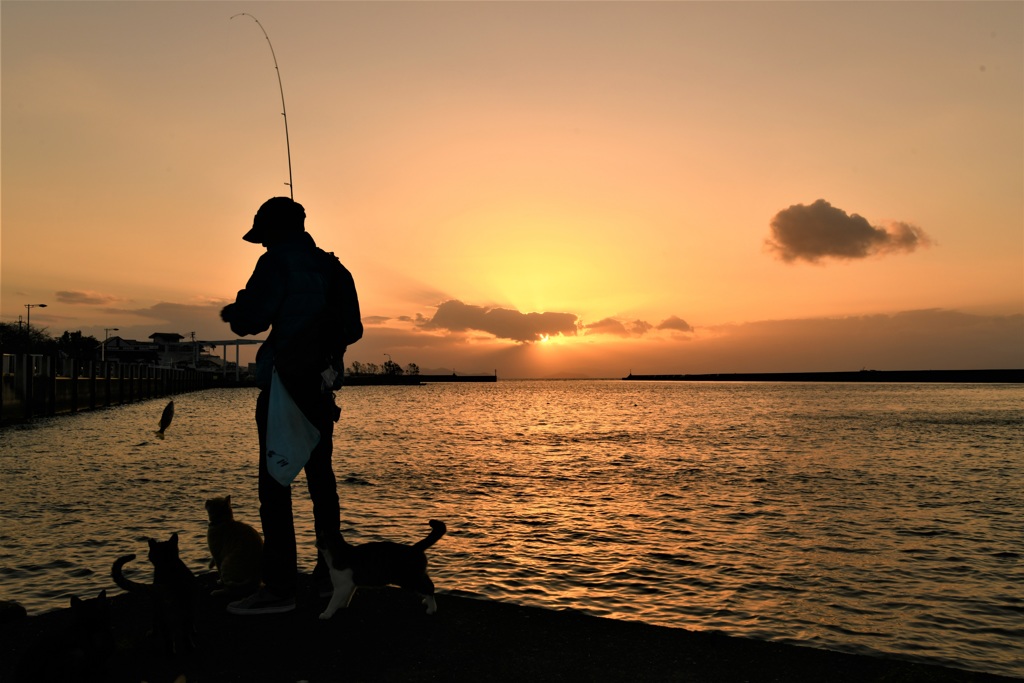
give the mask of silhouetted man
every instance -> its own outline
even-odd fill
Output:
[[[260,444],[259,485],[260,514],[264,538],[262,585],[256,593],[227,607],[234,614],[268,614],[295,610],[297,555],[290,486],[279,483],[269,472],[267,464],[267,427],[272,379],[274,370],[302,413],[320,434],[304,468],[313,507],[316,536],[335,534],[340,531],[340,508],[332,462],[333,426],[340,415],[332,393],[340,387],[345,347],[363,336],[354,278],[335,256],[318,248],[304,227],[305,211],[301,205],[286,197],[275,197],[262,204],[243,239],[266,247],[244,289],[238,292],[235,302],[222,309],[221,316],[240,337],[272,330],[256,355],[256,381],[261,391],[256,402],[256,420]],[[319,558],[315,575],[321,570]]]

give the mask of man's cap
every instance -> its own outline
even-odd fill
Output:
[[[306,215],[303,206],[288,197],[273,197],[262,204],[255,215],[251,229],[243,236],[243,240],[253,243],[260,244],[266,241],[270,235],[304,231],[304,220]]]

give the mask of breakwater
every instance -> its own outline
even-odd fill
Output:
[[[34,354],[4,354],[2,370],[2,399],[0,403],[0,425],[40,417],[72,413],[220,386],[213,374],[196,370],[104,361],[86,361]]]
[[[484,383],[497,381],[497,375],[477,375],[435,374],[395,375],[370,374],[366,375],[345,375],[344,380],[344,386],[412,386],[430,383]]]
[[[884,371],[866,370],[847,372],[743,373],[689,374],[666,374],[636,375],[631,373],[622,379],[640,381],[694,381],[773,382],[889,382],[912,383],[1024,383],[1024,369],[988,369],[984,370],[940,370]]]

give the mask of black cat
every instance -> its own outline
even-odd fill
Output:
[[[197,588],[197,579],[180,558],[178,547],[178,537],[175,532],[167,541],[148,540],[149,548],[148,557],[154,568],[152,584],[140,584],[123,576],[122,567],[135,558],[135,554],[120,557],[113,563],[111,574],[115,583],[125,591],[145,593],[151,597],[153,606],[154,635],[163,641],[164,647],[169,655],[180,654],[194,647],[194,615],[196,606]]]
[[[318,539],[317,545],[328,565],[334,592],[324,612],[319,615],[319,619],[330,619],[339,608],[348,606],[358,586],[379,586],[392,584],[406,589],[413,590],[422,595],[429,615],[437,611],[433,583],[427,573],[427,559],[424,551],[430,547],[446,533],[446,524],[437,520],[430,520],[431,532],[423,539],[412,545],[384,541],[368,543],[356,546],[347,543],[340,533],[325,539]]]
[[[35,683],[44,682],[85,681],[97,683],[107,681],[107,667],[108,661],[115,648],[115,644],[110,615],[109,601],[104,590],[97,597],[84,600],[74,597],[70,598],[71,621],[67,627],[54,633],[45,633],[24,652],[14,672],[14,680]]]

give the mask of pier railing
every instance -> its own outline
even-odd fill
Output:
[[[121,363],[114,361],[83,361],[36,354],[2,354],[2,400],[0,404],[0,424],[28,420],[34,417],[71,413],[204,389],[214,385],[215,380],[211,373],[188,369]]]

